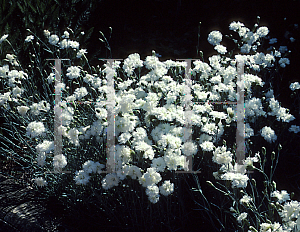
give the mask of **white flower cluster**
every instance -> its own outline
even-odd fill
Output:
[[[224,146],[220,147],[217,147],[213,153],[213,155],[212,159],[215,163],[220,164],[228,164],[232,162],[232,158],[233,154],[228,151],[226,151],[226,147]]]
[[[79,77],[80,75],[81,69],[78,67],[76,66],[72,66],[67,69],[67,74],[66,74],[69,79],[75,79]]]
[[[37,177],[39,178],[34,178],[33,180],[37,186],[38,186],[42,187],[47,185],[47,181],[46,181],[41,177]]]
[[[46,131],[46,130],[43,123],[42,122],[38,122],[34,121],[34,122],[29,123],[26,129],[27,131],[26,135],[33,137],[37,137],[41,135],[44,135]]]
[[[82,166],[83,169],[78,171],[76,171],[76,175],[74,178],[75,181],[77,185],[81,185],[79,184],[85,185],[89,182],[90,176],[89,174],[96,173],[101,173],[102,171],[105,167],[105,165],[101,164],[98,162],[94,162],[90,160],[87,160]]]
[[[104,130],[108,123],[106,119],[109,113],[114,109],[115,119],[115,133],[116,139],[120,144],[115,146],[115,156],[116,172],[108,174],[102,179],[102,188],[108,189],[118,186],[121,181],[128,177],[139,181],[142,186],[146,188],[146,193],[152,203],[158,202],[160,194],[166,196],[174,192],[174,184],[167,179],[159,186],[164,177],[163,172],[170,170],[187,169],[186,156],[197,155],[199,145],[203,151],[213,153],[212,160],[216,163],[222,165],[217,175],[219,179],[231,181],[232,188],[243,188],[247,186],[248,177],[243,173],[237,173],[237,166],[231,165],[233,154],[225,147],[216,147],[215,143],[220,139],[224,132],[224,121],[228,124],[235,120],[233,108],[227,108],[227,114],[214,111],[210,103],[194,105],[190,116],[192,125],[203,133],[199,136],[199,144],[187,140],[185,134],[186,116],[183,105],[189,92],[191,101],[234,101],[238,100],[235,92],[237,71],[235,67],[237,60],[222,56],[227,53],[227,48],[221,44],[223,35],[218,31],[213,31],[208,35],[208,40],[219,54],[209,57],[209,64],[201,61],[194,61],[194,67],[189,71],[194,75],[199,75],[200,82],[192,84],[191,91],[187,91],[187,83],[180,83],[168,75],[168,69],[175,68],[181,70],[188,65],[184,62],[176,62],[170,61],[160,62],[157,56],[148,56],[144,62],[140,60],[140,56],[136,53],[131,55],[124,61],[124,65],[120,68],[120,62],[115,62],[111,67],[107,63],[105,69],[101,71],[106,77],[88,74],[78,66],[68,67],[66,76],[71,80],[76,79],[82,76],[85,83],[97,90],[99,94],[94,112],[97,120],[88,125],[76,128],[69,128],[73,119],[74,109],[65,103],[60,104],[62,109],[61,115],[62,125],[58,129],[74,146],[79,146],[79,139],[89,139],[92,135],[99,141],[104,138]],[[253,70],[256,74],[244,74],[245,83],[236,83],[247,90],[245,104],[247,121],[254,122],[256,117],[267,115],[262,106],[262,100],[251,96],[251,88],[256,85],[263,87],[265,83],[257,76],[260,70],[267,67],[273,67],[275,62],[279,59],[278,64],[284,68],[290,61],[286,58],[281,58],[286,51],[287,47],[282,47],[270,54],[258,53],[256,49],[262,38],[268,35],[269,31],[267,27],[260,27],[253,33],[240,22],[232,22],[230,29],[236,31],[242,39],[240,46],[242,52],[248,53],[252,50],[256,54],[242,56],[246,66]],[[0,103],[10,101],[9,95],[21,96],[23,90],[14,84],[21,83],[16,79],[26,79],[26,74],[21,71],[9,70],[8,65],[0,68],[0,77],[9,77],[8,83],[13,90],[0,97]],[[44,31],[49,43],[60,49],[74,48],[79,58],[86,53],[86,49],[79,50],[79,42],[69,40],[70,34],[65,31],[61,40],[57,35],[53,35],[48,31]],[[77,184],[88,184],[91,173],[101,173],[105,165],[89,160],[83,164],[83,170],[77,171],[74,179]],[[269,105],[272,110],[268,115],[274,115],[286,122],[292,121],[293,117],[280,108],[270,92],[268,94]],[[39,166],[44,166],[46,154],[53,150],[52,142],[46,140],[35,148],[39,154],[37,158]],[[81,87],[76,89],[73,95],[66,97],[67,101],[80,100],[88,94],[88,87]],[[44,132],[43,124],[34,122],[27,127],[28,134],[35,137]],[[33,103],[30,109],[32,115],[39,115],[41,110],[48,111],[50,106],[44,101],[39,103]],[[278,138],[270,127],[264,127],[261,131],[261,135],[269,142],[273,142]],[[53,165],[57,168],[63,168],[68,164],[65,155],[54,156]],[[132,78],[136,69],[144,66],[151,71],[139,78]],[[247,158],[244,163],[245,167],[251,166],[260,159],[256,156]],[[254,135],[254,131],[247,122],[246,127],[246,139]],[[117,69],[122,71],[130,80],[120,80],[117,76]],[[21,115],[25,115],[30,108],[26,106],[19,106],[18,110]],[[111,81],[116,84],[118,91],[113,94],[109,85]],[[237,218],[240,223],[247,218],[247,213],[243,213]],[[245,196],[239,202],[246,204],[252,200]],[[140,161],[148,167],[146,171],[138,167]],[[11,55],[7,58],[10,63],[14,63],[15,57]],[[54,74],[50,74],[48,78],[49,82],[54,80]],[[291,88],[297,89],[299,84],[294,83]],[[298,131],[299,127],[291,127],[291,131]],[[113,95],[115,100],[108,106],[107,101],[111,101]],[[130,86],[137,86],[133,90]],[[145,121],[147,127],[142,126]],[[59,86],[64,89],[66,85]],[[30,37],[28,41],[34,39]],[[193,129],[190,134],[194,133]]]
[[[262,128],[261,131],[261,135],[264,139],[270,143],[275,142],[277,139],[277,137],[274,131],[274,129],[273,131],[270,127],[266,126]]]
[[[58,154],[60,155],[55,155],[53,158],[53,164],[54,168],[60,170],[66,166],[67,165],[67,161],[65,156],[62,154]]]
[[[288,113],[286,108],[280,106],[278,101],[273,97],[269,99],[268,98],[269,103],[269,107],[270,107],[272,111],[268,113],[268,115],[275,116],[276,116],[277,121],[283,120],[281,121],[285,122],[289,122],[294,120],[295,118],[294,116]]]
[[[214,46],[216,45],[220,45],[219,44],[222,40],[222,36],[221,32],[217,31],[212,31],[208,36],[208,42]]]
[[[128,75],[132,75],[133,72],[135,68],[141,67],[143,66],[143,62],[144,61],[140,60],[140,55],[136,53],[129,55],[128,58],[125,59],[124,62],[123,68],[124,70],[127,74]]]
[[[300,85],[299,82],[293,82],[295,83],[291,83],[289,87],[292,91],[294,91],[298,89],[300,89]]]
[[[236,23],[235,21],[230,24],[229,29],[234,31],[237,32],[242,40],[242,44],[240,44],[241,53],[248,53],[252,50],[255,52],[260,44],[260,39],[265,37],[268,35],[269,31],[269,29],[268,28],[264,26],[257,28],[256,32],[252,32],[249,28],[245,27],[243,23],[237,22]]]
[[[38,103],[32,103],[32,105],[30,107],[30,113],[35,116],[38,116],[39,115],[41,111],[48,112],[50,109],[50,104],[47,102],[43,100]],[[20,109],[20,114],[25,115],[28,109],[26,108],[29,108],[25,106],[25,107],[22,108],[24,109]]]
[[[276,200],[280,203],[282,203],[286,201],[290,200],[290,196],[287,192],[286,190],[282,190],[280,193],[277,189],[275,192],[274,190],[271,194],[271,197],[274,197],[278,199]]]

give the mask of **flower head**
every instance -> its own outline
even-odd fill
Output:
[[[67,161],[65,156],[62,154],[54,156],[53,161],[53,166],[58,169],[63,168],[67,165]]]
[[[292,91],[294,91],[298,89],[300,89],[300,85],[299,82],[293,82],[295,83],[291,83],[289,87]]]
[[[34,178],[33,180],[35,183],[36,184],[41,187],[48,185],[47,184],[47,182],[41,177],[37,177],[39,178]]]
[[[27,36],[25,40],[25,42],[31,42],[34,38],[34,36],[30,35],[31,36]]]
[[[88,173],[87,173],[83,170],[78,170],[80,171],[76,171],[76,175],[74,179],[75,180],[77,185],[81,185],[79,184],[86,185],[89,181],[90,177]]]
[[[80,75],[80,71],[81,71],[79,67],[75,66],[72,66],[68,68],[67,71],[68,73],[66,74],[69,79],[75,79],[79,77]]]
[[[214,48],[217,52],[221,54],[225,54],[227,52],[227,48],[225,46],[221,45],[216,45]]]
[[[208,36],[208,42],[214,46],[219,44],[222,40],[222,36],[221,32],[217,31],[212,31]]]
[[[51,35],[49,38],[49,43],[53,45],[56,45],[59,41],[59,37],[56,35]]]
[[[0,44],[7,39],[8,35],[9,34],[7,34],[3,35],[0,39]]]
[[[276,133],[275,135],[274,129],[273,131],[270,127],[266,126],[262,128],[261,133],[262,137],[264,137],[264,139],[270,143],[275,142],[277,138]]]
[[[29,123],[29,124],[26,129],[27,131],[27,135],[31,136],[32,137],[36,137],[43,134],[46,131],[44,126],[42,122],[37,122],[36,121]]]

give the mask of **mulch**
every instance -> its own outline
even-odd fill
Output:
[[[48,209],[46,204],[42,201],[37,199],[33,190],[32,187],[21,184],[16,181],[5,176],[0,174],[0,231],[21,232],[41,232],[45,231],[50,232],[66,232],[71,231],[66,225],[62,225],[61,218],[57,217],[53,212]]]

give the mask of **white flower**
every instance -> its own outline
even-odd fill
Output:
[[[49,38],[49,43],[53,45],[56,45],[59,41],[59,37],[56,35],[51,35]]]
[[[174,190],[174,183],[171,183],[170,180],[165,180],[163,184],[159,187],[160,193],[165,196],[167,196],[171,194]]]
[[[79,100],[87,95],[88,93],[87,89],[84,87],[80,87],[82,88],[77,88],[74,93],[74,94],[76,98],[77,99]]]
[[[68,43],[71,48],[75,49],[79,49],[79,43],[76,41],[69,41]]]
[[[182,150],[182,151],[186,156],[195,155],[197,153],[198,149],[196,144],[192,142],[187,142],[183,145]]]
[[[26,106],[18,106],[17,109],[19,113],[23,116],[25,116],[27,112],[30,108]]]
[[[20,96],[24,91],[24,89],[22,88],[20,88],[17,86],[13,88],[12,92],[14,96],[19,97],[20,97]]]
[[[87,161],[82,165],[83,169],[86,173],[95,173],[97,170],[97,168],[94,162],[90,160]]]
[[[76,66],[72,66],[68,68],[67,71],[69,73],[65,74],[67,75],[69,79],[74,79],[79,77],[80,75],[80,70],[81,72],[80,68],[79,68]]]
[[[133,179],[140,179],[142,176],[141,169],[138,167],[134,165],[130,165],[128,168],[128,176],[129,176]]]
[[[245,44],[239,49],[241,49],[241,53],[249,53],[251,49],[251,45],[247,44]]]
[[[37,162],[39,166],[43,167],[44,166],[46,157],[45,152],[41,152],[43,153],[38,154],[37,158]]]
[[[273,44],[277,43],[277,38],[272,38],[269,40],[269,44]]]
[[[156,184],[161,181],[162,177],[161,176],[158,172],[156,172],[155,168],[147,168],[147,172],[142,176],[144,177],[146,182],[146,186],[154,184]]]
[[[292,37],[290,37],[290,40],[292,43],[295,42],[296,39]]]
[[[281,58],[279,61],[279,65],[283,68],[287,67],[285,66],[288,65],[290,64],[290,60],[287,58]]]
[[[243,223],[241,222],[247,218],[247,214],[248,213],[244,212],[242,213],[238,216],[237,220],[239,223]]]
[[[89,182],[90,176],[83,170],[78,170],[80,171],[76,171],[76,175],[74,179],[75,180],[77,185],[81,184],[85,185]]]
[[[232,21],[234,22],[230,23],[229,28],[231,30],[236,31],[240,29],[240,28],[244,26],[244,24],[238,21],[239,22]]]
[[[11,92],[7,92],[2,95],[0,93],[0,105],[3,105],[7,103],[7,101],[10,101],[11,100],[10,96]]]
[[[227,52],[227,48],[225,46],[221,45],[216,45],[214,48],[217,52],[221,54],[225,54]]]
[[[275,142],[277,138],[277,136],[275,134],[274,129],[273,131],[270,127],[266,126],[262,128],[261,133],[262,137],[264,137],[264,139],[270,143]]]
[[[201,144],[200,145],[203,151],[208,151],[206,152],[213,151],[214,147],[214,144],[213,143],[209,141],[206,141]]]
[[[32,137],[36,137],[43,134],[46,131],[44,126],[42,122],[37,122],[36,121],[29,123],[29,124],[26,129],[27,131],[27,133],[26,134]]]
[[[72,130],[71,128],[67,134],[68,137],[71,143],[72,143],[76,146],[79,146],[79,142],[78,138],[79,132],[76,128],[72,128]]]
[[[228,173],[223,174],[221,177],[222,180],[231,180],[232,188],[236,187],[239,188],[246,188],[247,186],[247,182],[249,179],[247,175],[244,175],[240,173],[226,172]]]
[[[279,224],[281,223],[275,222],[274,224],[264,223],[263,222],[260,226],[260,232],[282,232],[291,231],[289,230],[283,230],[281,225]]]
[[[292,91],[294,91],[298,89],[300,89],[300,85],[299,82],[293,82],[295,83],[291,83],[289,87]]]
[[[64,31],[64,36],[63,34],[62,38],[67,38],[65,39],[69,38],[69,32],[68,31]]]
[[[280,45],[279,50],[282,54],[286,52],[287,50],[288,52],[288,50],[287,46],[281,46]]]
[[[55,74],[53,73],[49,73],[51,74],[47,77],[48,83],[49,84],[51,84],[55,79]]]
[[[53,166],[56,168],[61,169],[59,168],[64,168],[67,164],[67,162],[66,157],[62,154],[58,155],[57,155],[53,157]]]
[[[85,51],[88,49],[80,49],[77,53],[76,57],[79,58],[83,57],[81,56],[89,52]]]
[[[44,140],[43,143],[37,145],[36,148],[37,152],[40,153],[44,152],[46,153],[50,153],[51,150],[54,150],[54,142],[52,141]]]
[[[208,42],[214,46],[219,44],[222,40],[222,36],[221,32],[217,31],[212,31],[208,36]]]
[[[289,129],[290,133],[291,132],[297,133],[300,132],[300,126],[292,125],[291,126]]]
[[[50,35],[50,34],[49,30],[44,30],[44,34],[48,39]]]
[[[125,144],[132,136],[130,133],[126,132],[124,133],[122,133],[119,137],[118,141],[120,142],[118,143]],[[101,113],[101,109],[99,109],[100,111]]]
[[[27,36],[25,40],[25,42],[31,42],[34,38],[34,36],[32,35],[28,36]]]
[[[226,153],[226,148],[227,147],[224,146],[216,148],[216,150],[214,151],[212,160],[216,163],[221,164],[227,164],[231,163],[233,154],[231,154],[228,150]]]
[[[67,39],[63,39],[60,43],[59,41],[59,45],[61,49],[65,49],[69,47],[70,45]]]
[[[147,185],[146,194],[149,196],[154,195],[158,195],[159,191],[159,188],[155,185],[149,185],[148,187]]]
[[[37,185],[42,187],[47,185],[47,182],[41,177],[37,178],[35,178],[32,180],[36,183],[34,184],[38,184]]]
[[[251,196],[245,195],[240,199],[240,204],[246,204],[246,205],[250,203],[250,202],[254,200],[250,197]]]
[[[7,39],[8,35],[9,34],[7,34],[3,35],[0,39],[0,44],[5,40]]]
[[[159,200],[159,188],[155,185],[149,185],[151,186],[147,186],[146,193],[148,196],[149,201],[154,204],[158,202]]]
[[[95,162],[94,165],[96,167],[96,171],[97,173],[101,173],[102,171],[103,168],[104,170],[105,166],[105,165],[98,162]]]
[[[300,205],[298,201],[292,201],[290,202],[286,202],[283,207],[283,209],[279,214],[283,220],[283,221],[287,222],[292,220],[298,218],[300,209]]]
[[[157,157],[159,158],[154,158],[152,161],[151,167],[156,168],[154,169],[158,172],[163,172],[165,170],[166,166],[166,164],[163,158],[164,157]]]
[[[259,27],[256,32],[259,36],[260,37],[262,38],[263,37],[267,36],[269,32],[269,29],[267,27],[263,26],[264,27]]]
[[[105,178],[103,178],[102,182],[101,180],[102,184],[102,187],[107,190],[108,189],[109,189],[115,186],[118,186],[120,180],[116,173],[109,173],[111,174],[107,174]]]
[[[271,197],[274,197],[278,199],[276,200],[280,203],[284,202],[291,199],[290,198],[290,197],[286,190],[282,190],[281,193],[277,190],[271,193]]]
[[[135,68],[141,67],[143,66],[143,62],[144,61],[140,60],[140,55],[137,53],[133,53],[135,54],[131,54],[124,60],[123,69],[127,74],[128,75],[132,75],[133,72]]]
[[[9,70],[9,65],[5,65],[2,67],[0,67],[0,77],[7,77]]]

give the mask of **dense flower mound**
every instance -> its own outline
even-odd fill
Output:
[[[253,197],[244,192],[249,184],[248,170],[257,170],[262,172],[262,165],[258,168],[253,164],[262,163],[262,158],[258,150],[253,158],[250,139],[259,136],[271,145],[277,141],[279,131],[266,119],[271,118],[288,124],[296,118],[275,99],[272,88],[265,87],[268,81],[260,75],[262,71],[277,67],[285,68],[291,62],[286,58],[287,50],[283,47],[277,48],[272,45],[270,53],[265,54],[259,50],[262,42],[267,40],[268,27],[257,27],[252,31],[239,22],[231,22],[229,29],[238,33],[239,41],[235,40],[241,54],[232,57],[222,43],[223,36],[220,31],[212,31],[208,36],[208,42],[213,45],[218,54],[209,57],[209,64],[201,60],[193,61],[191,70],[187,70],[187,63],[169,60],[161,62],[154,52],[143,61],[137,53],[129,55],[123,62],[106,63],[103,67],[91,68],[87,71],[77,64],[86,60],[86,49],[80,49],[80,43],[70,39],[70,33],[65,31],[61,37],[46,30],[43,32],[46,38],[45,45],[49,51],[65,53],[72,57],[71,64],[63,73],[62,82],[58,84],[52,71],[44,81],[48,86],[62,89],[61,116],[61,124],[58,129],[63,138],[64,147],[61,154],[54,155],[54,144],[55,138],[53,133],[54,113],[50,109],[54,103],[43,100],[32,102],[30,89],[23,88],[33,77],[21,70],[17,57],[8,53],[0,68],[0,75],[6,91],[0,94],[0,109],[12,111],[22,119],[24,136],[33,142],[36,149],[32,152],[37,170],[33,179],[36,185],[47,188],[50,184],[46,182],[58,175],[48,170],[60,170],[77,165],[71,184],[86,186],[97,179],[105,191],[121,187],[123,181],[130,179],[144,187],[146,195],[151,203],[158,203],[161,197],[167,197],[175,191],[176,187],[168,177],[170,173],[175,175],[177,171],[188,171],[188,157],[209,157],[219,170],[212,170],[217,183],[230,183],[232,193],[240,189],[243,194],[239,199],[226,192],[234,200],[231,212],[240,226],[246,226],[254,231],[289,231],[293,229],[300,230],[299,202],[290,200],[288,193],[284,191],[279,192],[268,182],[269,198],[277,198],[278,202],[273,205],[282,219],[282,224],[264,220],[256,230],[253,221],[249,224],[248,216],[255,208]],[[237,126],[237,115],[245,113],[245,138],[246,158],[241,168],[235,161],[236,155],[235,149],[226,146],[226,142],[233,139],[224,137],[229,129]],[[109,173],[105,172],[106,157],[110,154],[103,149],[109,125],[108,115],[114,115],[114,172]],[[245,112],[237,112],[234,106],[224,104],[223,112],[216,110],[211,102],[235,102],[239,100],[236,90],[237,86],[245,90]],[[246,73],[243,74],[243,82],[237,82],[237,63],[241,59],[244,63]],[[84,147],[95,147],[97,159],[91,159]],[[76,150],[88,155],[78,162],[72,152]],[[291,90],[296,91],[300,89],[299,82],[290,84]],[[32,34],[25,39],[25,43],[33,43],[36,38]],[[289,131],[295,133],[300,131],[299,126],[291,125]],[[0,43],[6,41],[9,36],[3,35]],[[274,44],[276,39],[270,39],[268,44]],[[187,119],[192,126],[187,130]],[[215,189],[225,192],[210,182]],[[263,148],[263,156],[267,152]],[[187,73],[191,74],[190,80]]]

